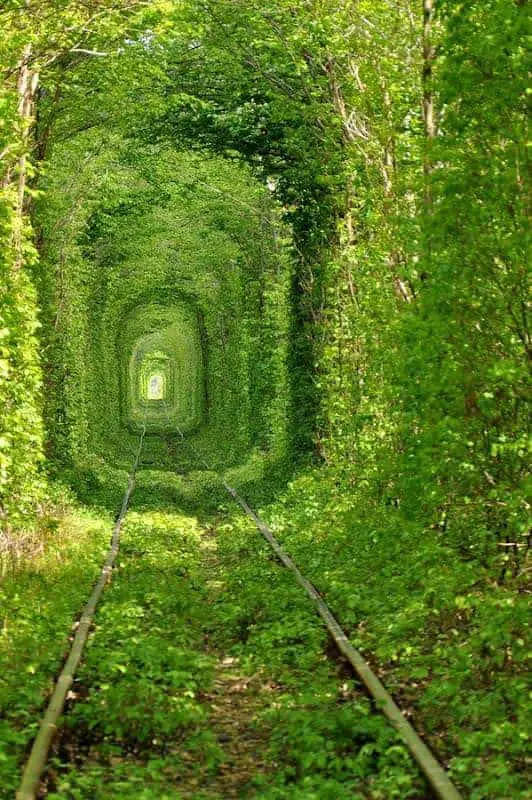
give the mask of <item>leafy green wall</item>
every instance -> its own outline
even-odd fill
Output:
[[[183,342],[185,307],[194,370],[189,440],[212,466],[237,470],[245,462],[271,497],[264,464],[286,458],[302,472],[272,513],[287,531],[290,549],[388,671],[401,694],[409,674],[418,676],[424,727],[434,724],[436,746],[444,737],[463,786],[474,798],[523,796],[523,625],[530,542],[530,456],[529,169],[527,144],[528,8],[522,0],[426,0],[355,0],[300,3],[220,0],[151,3],[132,19],[132,0],[105,0],[93,27],[85,24],[90,4],[39,2],[32,20],[16,0],[7,0],[7,26],[0,26],[0,52],[7,66],[8,88],[0,97],[0,151],[9,164],[2,173],[0,383],[4,427],[0,440],[0,497],[3,527],[26,524],[42,499],[42,403],[45,411],[47,465],[88,490],[108,480],[120,491],[139,436],[132,362],[146,335],[169,352],[170,318],[181,320],[170,337]],[[179,434],[157,436],[155,416],[146,443],[144,487],[174,487],[199,461],[182,447]],[[16,81],[29,66],[43,68],[32,138],[30,117],[17,118]],[[23,208],[16,198],[21,173],[29,179]],[[26,235],[31,211],[40,264]],[[42,162],[36,181],[24,154]],[[134,321],[139,308],[150,309],[142,323]],[[42,395],[37,330],[44,376]],[[317,469],[302,469],[311,454]],[[174,381],[168,405],[180,394]],[[213,475],[208,493],[216,498]]]

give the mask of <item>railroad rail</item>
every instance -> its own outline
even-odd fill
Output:
[[[176,426],[177,431],[183,442],[190,450],[198,461],[209,470],[217,473],[225,489],[251,520],[271,547],[283,565],[294,574],[297,582],[304,590],[315,606],[317,612],[324,622],[327,629],[338,649],[349,662],[375,702],[378,709],[383,713],[400,736],[439,800],[463,800],[461,796],[444,769],[403,714],[401,710],[360,652],[355,648],[316,588],[301,572],[295,563],[282,547],[269,527],[256,513],[231,485],[217,471],[212,469],[186,438],[183,432]]]
[[[210,466],[187,439],[179,427],[175,426],[182,441],[198,462],[208,470],[217,474],[226,491],[252,521],[284,566],[293,573],[297,582],[304,590],[321,618],[338,649],[349,662],[379,709],[384,714],[403,741],[438,800],[462,800],[462,797],[441,765],[403,714],[401,710],[359,651],[355,648],[316,588],[301,572],[293,560],[285,551],[268,526],[231,485],[227,483],[223,476]],[[82,613],[69,655],[56,683],[55,688],[42,720],[40,728],[23,771],[22,779],[16,800],[36,800],[49,752],[66,699],[80,661],[97,605],[104,588],[109,579],[118,554],[121,529],[135,485],[135,477],[139,465],[146,429],[145,421],[136,455],[129,477],[120,512],[114,526],[110,549],[98,580]]]
[[[21,782],[16,795],[17,800],[35,800],[38,794],[41,778],[46,765],[50,748],[57,730],[58,721],[63,711],[67,695],[72,685],[77,668],[80,662],[96,608],[104,589],[110,578],[119,551],[121,530],[135,485],[135,479],[143,446],[146,429],[146,424],[144,420],[138,447],[129,476],[121,507],[113,529],[109,550],[98,579],[82,612],[68,657],[59,675],[22,774]]]

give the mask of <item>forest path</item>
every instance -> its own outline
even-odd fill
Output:
[[[308,601],[247,520],[221,518],[208,525],[175,513],[131,513],[124,528],[121,552],[113,580],[103,596],[81,668],[75,681],[44,795],[52,800],[197,800],[241,798],[320,800],[347,798],[429,797],[408,755],[385,720],[376,714],[343,665],[327,656],[327,635]]]

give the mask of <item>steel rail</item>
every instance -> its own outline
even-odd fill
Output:
[[[210,470],[217,473],[225,489],[253,522],[274,551],[282,564],[294,574],[297,582],[313,602],[318,613],[339,650],[350,663],[374,700],[377,707],[387,718],[399,735],[439,800],[462,800],[462,796],[451,781],[446,772],[397,705],[390,694],[359,651],[355,648],[316,588],[301,572],[295,563],[282,547],[267,524],[260,518],[234,488],[227,483],[221,474],[211,468],[176,425],[177,430],[183,442],[191,451],[197,460]]]
[[[100,576],[82,612],[68,657],[58,678],[30,753],[23,770],[21,782],[16,795],[17,800],[35,800],[39,791],[41,777],[45,768],[50,748],[57,730],[59,719],[63,711],[68,691],[72,685],[90,629],[96,608],[103,591],[110,578],[119,550],[121,528],[126,515],[135,484],[135,479],[143,446],[147,423],[144,421],[139,443],[120,510],[113,529],[109,551],[100,573]]]

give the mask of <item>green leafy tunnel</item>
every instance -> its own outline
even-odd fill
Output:
[[[33,557],[61,550],[66,516],[82,502],[101,513],[116,512],[144,426],[146,431],[134,502],[153,517],[138,525],[139,550],[145,551],[161,510],[193,512],[216,527],[228,509],[221,476],[260,510],[360,647],[370,653],[460,785],[475,800],[523,800],[529,793],[526,777],[526,603],[530,589],[530,367],[532,360],[529,290],[529,19],[525,0],[269,0],[2,0],[0,15],[0,578],[25,568],[32,583]],[[252,535],[230,520],[228,554],[223,580],[233,587],[234,636],[260,639],[272,661],[278,636],[292,659],[301,651],[297,619],[288,631],[282,601],[271,619],[253,597],[271,593]],[[333,729],[301,710],[310,743],[302,761],[291,760],[279,798],[340,797],[334,770],[313,761],[313,740],[325,741]],[[362,790],[372,800],[416,796],[394,761],[392,783]],[[27,744],[27,696],[9,733],[17,759]],[[56,630],[66,630],[81,601],[75,567],[68,566],[69,608]],[[33,586],[37,607],[64,602],[54,583],[55,560],[45,589]],[[276,753],[299,748],[299,723],[289,716]],[[98,546],[88,536],[80,565],[98,561]],[[10,612],[0,616],[0,644],[9,642]],[[310,796],[303,772],[309,762],[317,794]],[[14,579],[10,609],[25,595]],[[158,534],[163,548],[173,524],[165,521]],[[237,597],[246,581],[250,614]],[[47,645],[46,625],[39,619],[34,627]]]
[[[48,399],[54,406],[52,443],[76,470],[90,469],[100,460],[112,468],[126,468],[139,431],[146,423],[146,464],[159,469],[199,469],[183,447],[171,447],[185,433],[211,466],[244,464],[253,450],[263,450],[281,459],[285,448],[289,393],[285,353],[288,346],[290,263],[282,238],[285,234],[277,205],[244,168],[213,157],[207,158],[169,150],[131,165],[128,144],[111,139],[104,156],[82,169],[78,179],[94,198],[94,206],[76,208],[77,185],[71,196],[63,193],[57,207],[47,203],[43,210],[44,231],[54,228],[62,214],[89,214],[79,222],[87,227],[82,243],[72,227],[47,255],[51,259],[68,257],[63,268],[62,307],[55,312],[56,338],[49,371],[58,375]],[[100,132],[71,141],[55,154],[70,170],[92,148],[101,149]],[[108,160],[112,157],[118,195],[102,195],[100,181],[109,181]],[[161,379],[160,394],[150,400],[149,385],[153,377]],[[122,162],[117,164],[116,150],[122,148]]]
[[[121,396],[127,422],[137,430],[145,422],[148,431],[173,432],[176,428],[185,433],[190,433],[202,423],[205,415],[204,369],[204,355],[197,311],[185,305],[164,307],[151,305],[140,308],[124,322],[124,333],[120,348],[123,362]],[[123,356],[130,352],[129,362]]]

